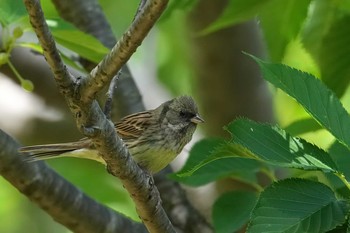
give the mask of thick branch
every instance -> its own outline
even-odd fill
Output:
[[[147,232],[142,224],[135,223],[105,206],[98,203],[83,193],[78,189],[45,165],[43,162],[31,163],[23,161],[23,156],[19,155],[17,151],[18,145],[12,138],[0,130],[0,174],[6,179],[15,187],[32,201],[37,204],[49,214],[58,222],[75,232],[88,233],[126,232]]]
[[[60,90],[65,96],[71,110],[76,117],[77,125],[85,135],[91,138],[101,155],[107,163],[107,167],[110,173],[120,178],[124,186],[131,195],[137,207],[137,212],[150,232],[174,232],[171,224],[160,204],[160,199],[158,191],[154,185],[152,176],[142,171],[131,157],[123,143],[117,135],[111,122],[107,120],[95,99],[95,94],[105,86],[127,60],[135,50],[161,13],[167,3],[162,2],[163,7],[159,8],[159,0],[148,1],[145,7],[145,11],[141,11],[141,16],[136,18],[133,24],[123,38],[106,58],[100,63],[99,68],[94,69],[92,73],[100,74],[90,76],[88,79],[84,78],[80,78],[76,86],[66,87],[59,85]],[[23,0],[26,4],[34,30],[39,35],[45,33],[50,34],[43,16],[38,0]],[[41,44],[45,45],[49,43],[46,39],[52,40],[52,35],[38,37]],[[57,49],[53,46],[45,46],[46,51],[45,56],[56,53],[52,50]],[[57,66],[51,62],[61,63],[59,56],[49,62],[50,67]],[[75,90],[73,97],[70,92],[65,91],[65,89]],[[67,73],[67,77],[63,77],[63,80],[69,80],[71,75]],[[146,20],[146,24],[140,22],[141,19]],[[136,40],[131,38],[135,36],[129,33],[135,33]],[[62,81],[55,76],[57,82]],[[110,69],[106,65],[115,67]],[[133,46],[129,43],[138,43]],[[37,18],[42,20],[36,20],[31,18]],[[117,69],[115,63],[119,66]]]

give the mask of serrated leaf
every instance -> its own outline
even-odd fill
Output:
[[[248,222],[251,212],[253,209],[257,200],[257,196],[254,192],[240,191],[236,191],[234,192],[226,193],[219,197],[217,201],[214,203],[212,217],[213,215],[213,223],[216,233],[230,233],[238,231],[240,229]]]
[[[269,3],[268,7],[264,8],[262,12],[259,15],[259,17],[264,34],[264,36],[268,46],[269,54],[272,60],[277,61],[281,61],[284,55],[287,46],[290,41],[296,38],[300,31],[301,27],[303,23],[307,17],[308,10],[311,0],[284,0],[282,1],[278,0],[274,0]]]
[[[337,166],[331,158],[326,152],[314,145],[300,138],[293,137],[283,130],[277,127],[266,124],[261,124],[245,119],[238,119],[228,125],[227,129],[232,135],[232,141],[246,148],[258,157],[258,159],[273,165],[278,166],[308,170],[321,170],[325,172],[337,172]]]
[[[313,118],[315,118],[319,123],[336,137],[340,141],[344,143],[350,148],[350,117],[340,101],[331,90],[326,87],[323,83],[312,75],[282,64],[268,63],[252,56],[260,66],[263,74],[264,79],[265,79],[298,101]]]
[[[277,182],[271,185],[262,192],[256,205],[252,213],[251,221],[246,232],[252,233],[271,232],[282,233],[296,232],[315,233],[328,231],[345,222],[347,213],[349,208],[345,201],[337,199],[335,195],[331,189],[325,185],[321,183],[303,179],[288,179]]]
[[[170,177],[184,184],[191,186],[198,186],[206,184],[219,179],[226,178],[232,178],[246,184],[254,186],[257,182],[256,173],[260,170],[261,164],[254,160],[250,160],[237,157],[224,157],[204,163],[199,166],[192,169],[188,171],[182,173],[181,170],[179,173],[171,175]]]
[[[255,159],[255,155],[246,150],[245,148],[237,144],[232,143],[228,143],[221,138],[217,143],[213,141],[211,142],[209,141],[213,139],[204,139],[197,143],[190,152],[190,156],[187,163],[185,165],[177,174],[177,176],[188,176],[202,167],[216,160],[232,157],[239,157],[247,159]]]
[[[200,141],[194,145],[190,152],[190,155],[185,165],[181,170],[174,174],[170,175],[171,178],[188,185],[197,186],[205,184],[224,177],[232,177],[245,183],[252,184],[256,183],[256,173],[261,166],[259,162],[249,159],[241,158],[238,156],[232,156],[232,153],[235,153],[233,149],[222,139],[208,138]]]
[[[206,34],[211,33],[217,30],[225,28],[248,20],[256,16],[261,10],[270,0],[230,0],[227,5],[224,9],[223,13],[208,27],[201,32],[201,34]]]
[[[76,53],[80,56],[89,60],[96,63],[100,62],[109,51],[106,47],[101,44],[96,38],[80,31],[73,26],[66,22],[60,19],[52,19],[48,20],[48,24],[55,39],[57,43],[67,48]]]
[[[179,173],[187,171],[191,169],[197,165],[203,160],[207,158],[216,148],[226,143],[224,139],[218,138],[204,138],[198,142],[191,148],[190,153],[185,165],[183,167],[178,173],[179,175]]]

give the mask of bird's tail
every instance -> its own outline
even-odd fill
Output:
[[[26,157],[27,161],[32,161],[45,160],[47,159],[68,156],[74,151],[81,149],[87,148],[91,146],[91,142],[87,140],[80,140],[82,141],[65,143],[52,144],[40,145],[21,147],[18,151],[22,153],[26,153]]]

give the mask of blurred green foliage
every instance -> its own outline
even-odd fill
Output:
[[[189,36],[203,36],[248,20],[256,19],[261,27],[270,60],[283,63],[303,71],[310,73],[325,82],[332,91],[341,99],[346,109],[350,109],[350,94],[348,87],[350,76],[349,62],[350,36],[349,30],[350,0],[326,0],[230,0],[223,12],[207,29],[199,32],[189,32],[187,26],[187,13],[196,2],[192,0],[171,0],[168,8],[155,29],[157,37],[156,60],[159,79],[173,94],[192,93],[193,83],[193,69],[188,55],[191,51]],[[66,158],[48,163],[66,178],[97,200],[119,211],[137,219],[132,202],[121,186],[105,172],[103,167],[93,162]],[[65,228],[54,222],[42,211],[29,202],[4,180],[0,177],[0,231],[12,233],[23,232],[22,224],[28,232],[68,232]],[[338,151],[342,148],[342,154],[348,155],[348,149],[341,144],[333,143],[335,137],[328,131],[320,128],[318,124],[300,104],[282,91],[278,91],[271,87],[274,94],[276,116],[282,129],[293,129],[291,136],[302,133],[303,138],[325,149],[332,145],[330,152],[339,155]],[[204,170],[198,169],[195,174],[200,178],[194,180],[187,176],[178,179],[189,185],[200,185],[227,176],[232,176],[253,186],[256,182],[255,173],[263,167],[266,175],[273,177],[269,170],[271,166],[262,166],[260,162],[240,158],[231,164],[229,158],[215,158],[209,164],[208,159],[203,166]],[[29,26],[21,0],[6,0],[0,2],[0,21],[2,25],[2,37],[5,30],[9,30],[7,41],[12,43],[3,55],[6,59],[12,45],[32,48],[41,52],[37,45],[33,43],[29,44],[19,40],[20,36],[14,28],[21,26],[23,33],[28,33]],[[126,2],[122,0],[100,0],[101,5],[117,37],[120,37],[132,21],[139,2],[135,0]],[[88,55],[98,60],[107,52],[100,45],[77,49],[74,43],[74,37],[64,36],[71,43],[62,45],[71,45],[70,51],[82,55],[90,48],[102,48],[96,51],[90,49]],[[308,176],[313,177],[317,175],[325,180],[338,185],[336,188],[344,195],[349,195],[343,182],[333,175],[310,172]],[[205,139],[204,146],[195,146],[191,153],[204,155],[203,151],[210,151],[223,141],[219,139]],[[238,196],[234,194],[220,198],[214,210],[219,214],[214,217],[214,225],[226,227],[220,223],[220,205]],[[58,15],[50,0],[41,1],[46,16],[51,19],[59,19]],[[193,155],[185,167],[186,171],[202,160]],[[336,156],[334,160],[342,165],[349,163],[347,158]],[[65,63],[78,68],[79,64],[65,56]],[[306,183],[315,186],[316,189],[330,193],[323,185]],[[227,229],[237,229],[245,222],[241,220]],[[327,196],[338,206],[343,205],[331,195]],[[255,196],[246,200],[249,205],[254,201]],[[310,127],[305,127],[305,122],[313,122]],[[20,224],[13,224],[13,215]],[[339,166],[339,172],[344,172],[344,166]],[[217,232],[228,232],[230,230],[222,229]],[[70,28],[71,32],[78,33],[74,28]],[[255,185],[256,190],[263,188]],[[247,211],[245,208],[238,211]],[[235,171],[229,170],[235,167]]]

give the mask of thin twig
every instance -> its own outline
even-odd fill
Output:
[[[148,0],[142,8],[131,25],[118,42],[112,49],[110,53],[100,62],[96,68],[91,71],[90,76],[81,83],[80,92],[81,90],[82,101],[89,102],[96,97],[95,96],[106,84],[110,82],[113,77],[129,59],[136,50],[138,48],[166,7],[168,0]]]
[[[44,55],[51,69],[54,74],[56,82],[60,88],[59,89],[63,95],[67,95],[74,96],[73,88],[66,88],[69,87],[73,87],[74,85],[75,79],[70,73],[67,68],[64,64],[60,56],[53,38],[46,23],[44,25],[45,19],[40,5],[40,1],[32,1],[24,0],[27,10],[30,16],[29,19],[34,28],[40,43],[43,50]]]

